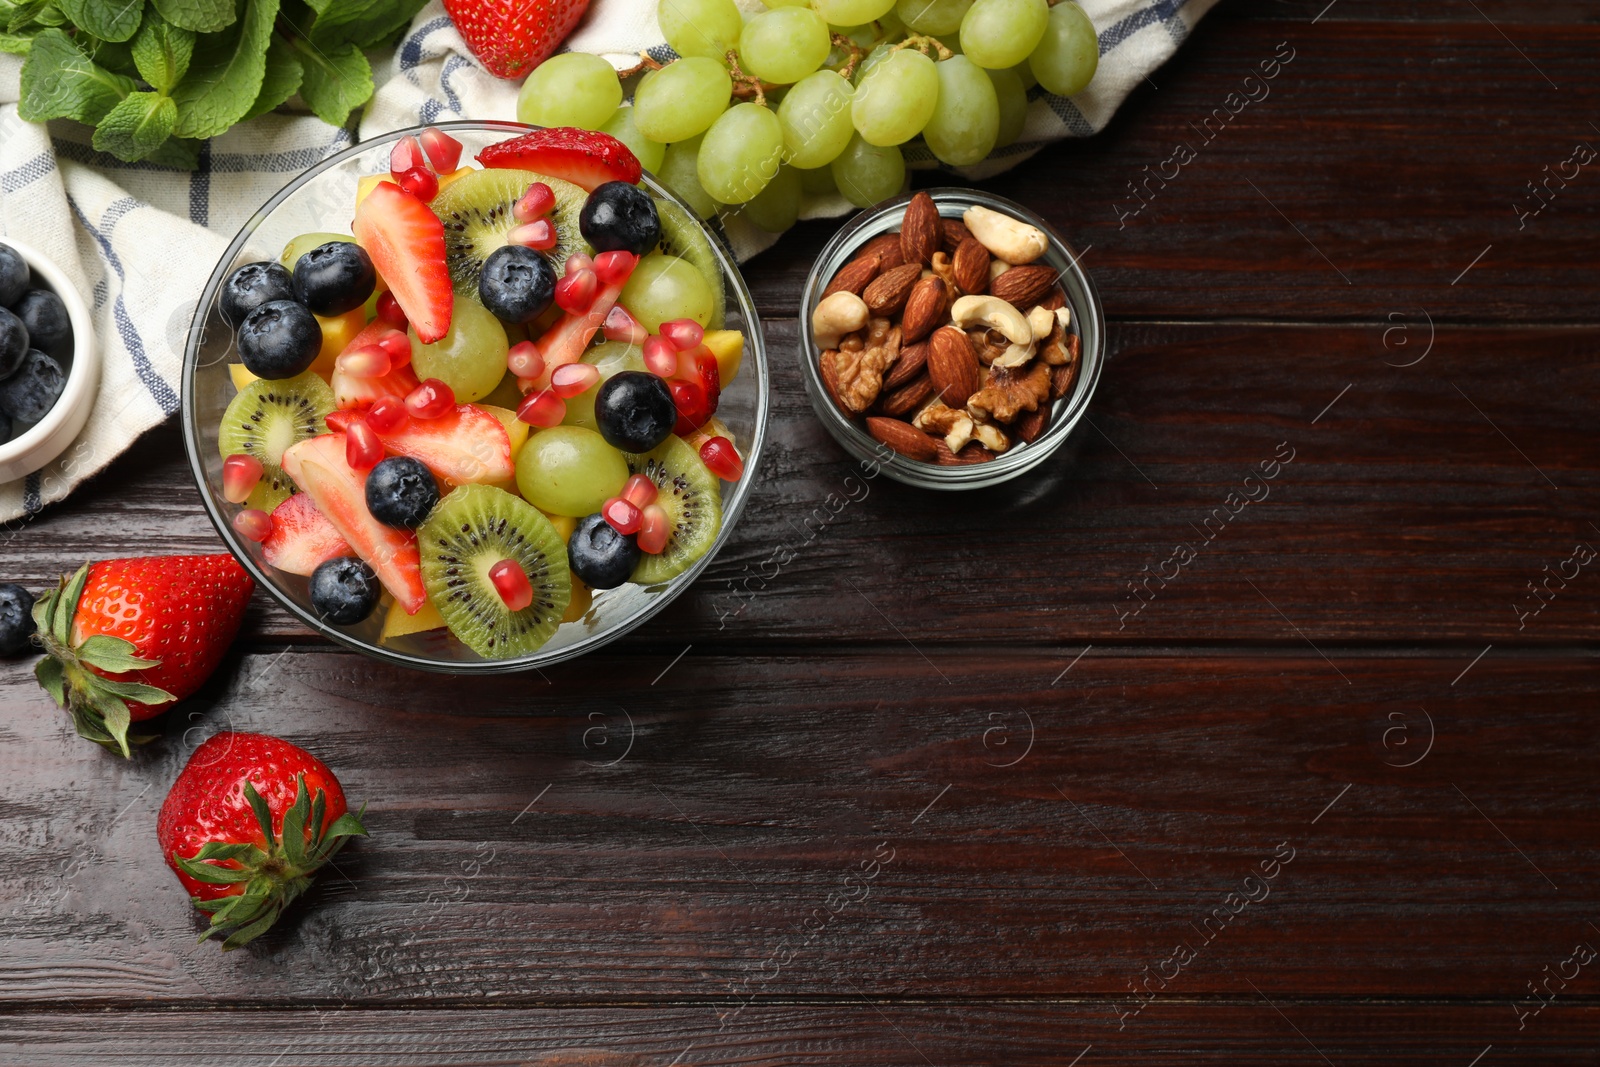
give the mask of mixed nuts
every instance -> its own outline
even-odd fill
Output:
[[[1004,451],[1036,441],[1048,426],[1052,402],[1069,393],[1078,372],[1080,345],[1055,268],[1037,262],[1049,246],[1041,229],[988,207],[972,206],[960,220],[941,217],[932,197],[922,191],[909,202],[899,232],[882,234],[865,243],[829,282],[812,314],[812,335],[820,351],[819,373],[833,402],[848,417],[861,419],[870,436],[906,457],[931,464],[956,465],[988,462]]]

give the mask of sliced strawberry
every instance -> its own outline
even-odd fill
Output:
[[[392,396],[402,400],[420,384],[413,369],[408,364],[377,378],[364,378],[355,376],[336,368],[330,379],[337,407],[341,410],[347,410],[368,407],[384,396]]]
[[[589,4],[589,0],[445,0],[445,8],[468,47],[490,72],[501,78],[519,80],[556,50],[581,19]]]
[[[351,547],[305,493],[296,493],[279,505],[272,514],[272,532],[262,543],[263,555],[269,565],[286,573],[308,576],[322,563],[330,559],[353,554]]]
[[[485,168],[529,170],[565,179],[590,191],[607,182],[623,181],[634,185],[641,179],[642,168],[636,156],[623,142],[607,134],[570,127],[553,127],[535,130],[515,138],[486,147],[476,157]]]
[[[359,245],[366,250],[418,336],[427,344],[444,337],[451,323],[454,294],[447,266],[442,222],[427,205],[397,185],[381,181],[358,206],[352,228]]]
[[[438,478],[452,485],[501,482],[513,478],[515,471],[508,434],[500,420],[479,406],[459,404],[454,411],[434,419],[410,419],[396,430],[379,436],[387,452],[417,459],[428,467]]]
[[[415,614],[427,600],[421,579],[416,535],[381,524],[368,510],[365,495],[366,474],[351,469],[346,460],[345,435],[335,433],[309,438],[290,447],[283,455],[282,466],[359,557],[371,565],[383,586],[392,594],[408,614]]]

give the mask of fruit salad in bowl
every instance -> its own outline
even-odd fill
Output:
[[[749,492],[767,421],[767,369],[759,320],[737,267],[719,241],[616,140],[602,133],[506,123],[448,123],[365,142],[312,168],[270,201],[228,248],[202,295],[186,348],[183,405],[186,448],[209,513],[234,554],[299,619],[333,639],[399,665],[463,673],[528,669],[585,653],[641,624],[689,585],[727,539]]]

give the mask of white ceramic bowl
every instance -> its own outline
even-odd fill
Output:
[[[34,287],[51,289],[61,299],[69,315],[74,335],[74,345],[64,391],[43,419],[12,440],[0,445],[0,483],[13,481],[41,469],[62,454],[83,429],[95,404],[100,378],[100,361],[88,306],[60,268],[31,247],[10,238],[0,238],[0,242],[16,250],[30,267]]]

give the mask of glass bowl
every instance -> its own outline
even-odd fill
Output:
[[[706,236],[722,268],[727,309],[725,328],[741,330],[747,339],[740,374],[723,390],[717,414],[730,428],[745,461],[744,475],[737,484],[723,483],[723,525],[711,549],[680,576],[651,588],[631,584],[595,593],[592,607],[580,620],[562,624],[547,643],[529,656],[498,660],[482,659],[443,629],[379,642],[384,606],[359,625],[338,628],[321,620],[310,606],[307,578],[285,574],[265,565],[259,545],[241,537],[230,522],[239,507],[224,500],[218,438],[220,420],[235,391],[227,365],[235,361],[233,337],[217,306],[224,279],[241,263],[276,259],[290,238],[312,231],[348,232],[360,177],[387,171],[392,142],[420,131],[421,127],[396,131],[353,147],[310,168],[269,200],[242,229],[221,257],[202,294],[187,338],[182,383],[182,422],[186,449],[204,506],[223,541],[257,582],[301,623],[329,639],[386,662],[415,669],[462,674],[516,672],[561,662],[594,650],[633,630],[665,607],[695,580],[729,539],[748,498],[760,463],[768,416],[768,372],[759,315],[737,266],[713,233]],[[532,126],[502,122],[450,122],[436,124],[464,144],[463,164],[488,145],[528,131]],[[681,201],[647,174],[641,184],[657,197]]]
[[[885,475],[899,482],[928,489],[961,490],[990,486],[1013,479],[1035,468],[1062,447],[1084,417],[1104,364],[1105,328],[1102,306],[1092,281],[1080,265],[1078,254],[1042,219],[1016,202],[971,188],[927,188],[942,217],[960,219],[966,209],[979,204],[1039,227],[1048,237],[1049,247],[1039,262],[1056,268],[1080,341],[1080,365],[1070,393],[1054,401],[1049,426],[1035,442],[1017,445],[989,462],[949,467],[908,459],[872,438],[858,421],[848,417],[833,403],[821,378],[819,352],[813,338],[812,314],[827,284],[864,244],[883,233],[899,230],[911,193],[886,201],[855,216],[824,247],[806,281],[801,304],[799,361],[804,385],[813,410],[831,436],[856,459],[878,465]]]

